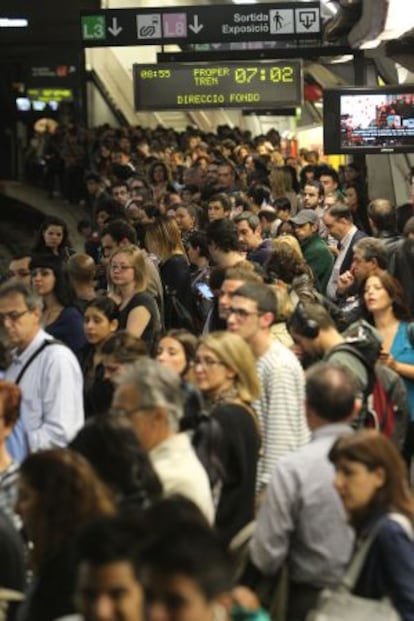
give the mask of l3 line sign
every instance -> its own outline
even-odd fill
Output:
[[[321,32],[321,13],[319,1],[303,2],[278,2],[273,4],[192,6],[181,6],[164,8],[134,9],[113,9],[81,12],[81,40],[83,47],[122,46],[181,44],[264,41],[290,38],[301,39],[319,39]]]

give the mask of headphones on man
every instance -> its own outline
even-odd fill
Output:
[[[320,330],[319,324],[314,320],[307,316],[305,307],[302,302],[298,302],[289,320],[289,327],[291,331],[295,332],[301,336],[311,339],[314,339],[318,337]]]

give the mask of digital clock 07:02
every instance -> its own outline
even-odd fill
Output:
[[[169,63],[146,65],[133,65],[135,110],[160,110],[167,109],[233,107],[244,108],[279,108],[295,107],[302,104],[303,83],[302,76],[302,64],[300,60],[286,60],[282,61],[270,61],[190,64],[182,63]]]

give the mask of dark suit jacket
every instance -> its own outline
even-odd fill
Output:
[[[350,269],[352,263],[353,257],[353,248],[356,242],[363,238],[367,236],[367,234],[361,230],[357,230],[351,240],[351,243],[346,253],[340,269],[340,274],[341,274]]]

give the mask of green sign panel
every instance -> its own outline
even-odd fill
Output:
[[[88,15],[86,16],[82,16],[81,19],[82,36],[83,40],[89,41],[106,40],[106,28],[105,17],[102,15]]]

